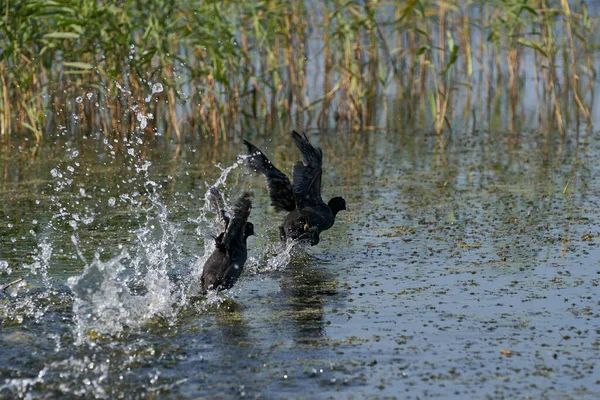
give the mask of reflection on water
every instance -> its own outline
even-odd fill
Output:
[[[313,263],[320,264],[318,260],[310,259],[306,260],[295,260],[288,265],[286,269],[279,278],[280,294],[277,298],[283,307],[282,314],[290,319],[295,339],[298,344],[314,344],[316,340],[326,337],[325,324],[325,304],[330,297],[338,294],[337,283],[332,275],[326,270],[317,269],[312,267]]]
[[[56,143],[52,148],[41,146],[33,153],[0,146],[0,286],[24,278],[0,293],[0,358],[0,398],[57,396],[109,398],[132,397],[194,398],[204,396],[294,397],[381,396],[424,397],[454,393],[467,396],[544,397],[543,387],[556,386],[558,395],[594,398],[597,391],[593,373],[598,337],[594,323],[600,312],[597,301],[599,180],[597,160],[600,144],[589,131],[559,139],[536,132],[474,136],[457,134],[443,149],[434,134],[399,132],[315,132],[311,138],[324,150],[323,197],[342,194],[350,208],[323,237],[320,245],[289,255],[279,255],[278,226],[284,218],[271,210],[263,180],[242,168],[237,156],[244,151],[241,143],[227,142],[216,147],[198,143],[174,148],[161,142],[123,144],[118,152],[83,141]],[[213,215],[205,208],[204,191],[221,178],[226,199],[235,198],[242,189],[254,191],[253,216],[258,236],[250,238],[248,269],[223,301],[190,302],[186,280],[199,272],[216,228]],[[286,135],[273,137],[265,149],[286,172],[300,155]]]

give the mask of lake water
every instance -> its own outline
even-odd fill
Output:
[[[457,135],[443,151],[434,134],[390,132],[309,132],[310,140],[324,149],[323,197],[345,196],[350,210],[339,214],[334,227],[322,234],[319,246],[283,252],[278,242],[278,226],[284,217],[271,209],[262,177],[251,174],[244,165],[242,141],[172,144],[162,140],[146,143],[144,136],[115,141],[86,137],[37,146],[27,142],[3,143],[0,155],[0,285],[9,287],[0,292],[0,398],[386,398],[599,398],[600,317],[599,285],[600,142],[596,131],[569,132],[563,140],[543,133]],[[199,302],[190,299],[218,226],[203,199],[208,186],[217,183],[229,202],[245,189],[254,192],[251,219],[258,235],[249,239],[249,260],[242,278],[231,291]],[[300,156],[288,134],[249,136],[286,173]]]

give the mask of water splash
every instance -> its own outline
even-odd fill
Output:
[[[176,315],[189,304],[189,298],[198,295],[199,280],[204,262],[214,249],[214,241],[205,239],[204,254],[188,262],[184,272],[176,276],[181,269],[179,239],[182,229],[170,220],[168,207],[160,200],[162,185],[149,177],[152,162],[139,160],[134,167],[144,188],[143,193],[121,194],[119,205],[125,204],[137,209],[145,218],[144,224],[132,232],[136,240],[127,248],[122,247],[121,253],[106,260],[102,260],[98,250],[92,262],[87,263],[78,246],[78,238],[73,234],[72,241],[79,257],[85,263],[83,272],[79,275],[68,279],[68,284],[74,295],[73,305],[75,342],[79,345],[86,343],[94,346],[93,338],[99,335],[119,336],[127,329],[141,328],[157,315],[170,323],[176,323]],[[196,234],[203,237],[216,230],[216,223],[209,205],[207,191],[200,214],[196,219],[188,220],[197,224]],[[244,155],[239,160],[227,168],[221,168],[221,173],[214,185],[225,187],[229,174],[243,164]],[[117,207],[117,199],[111,196],[107,201],[111,207]],[[218,302],[218,299],[208,299],[208,303]],[[135,158],[135,150],[131,156]]]
[[[228,177],[230,173],[234,170],[243,166],[245,160],[251,156],[247,155],[241,154],[237,156],[237,161],[232,164],[231,166],[224,168],[219,164],[215,165],[223,172],[221,174],[214,184],[215,187],[225,186]]]
[[[152,94],[159,93],[163,91],[163,85],[160,83],[155,83],[152,87]]]
[[[143,130],[147,127],[149,121],[154,119],[154,117],[152,113],[144,114],[139,106],[136,104],[131,107],[131,110],[135,113],[136,117],[136,119],[139,123],[138,129]]]
[[[143,177],[144,185],[147,194],[145,199],[138,200],[139,194],[119,196],[123,203],[136,207],[141,207],[141,212],[146,215],[146,222],[134,232],[136,240],[129,250],[123,248],[120,254],[106,261],[102,261],[98,252],[92,262],[84,266],[84,271],[78,276],[69,278],[68,283],[74,295],[73,309],[75,326],[74,331],[77,344],[87,343],[94,344],[87,339],[97,334],[118,336],[126,328],[140,328],[156,315],[162,316],[169,320],[174,320],[181,304],[185,303],[186,293],[174,284],[167,274],[177,260],[173,254],[180,229],[170,221],[167,208],[159,199],[160,185],[149,178],[150,162],[146,161],[136,165],[136,172]],[[112,197],[108,200],[111,206],[115,206],[116,200]],[[81,254],[80,259],[85,260]]]
[[[71,210],[70,204],[63,197],[55,196],[52,201],[56,210],[47,228],[60,228],[61,224],[69,232],[74,251],[73,255],[83,263],[83,271],[78,275],[68,278],[67,284],[72,294],[73,331],[74,341],[77,345],[96,346],[96,338],[100,336],[120,336],[127,331],[141,329],[157,316],[173,324],[177,323],[177,315],[184,308],[190,305],[190,298],[198,295],[199,281],[204,263],[214,249],[214,240],[204,240],[204,254],[195,257],[184,265],[187,269],[180,280],[173,279],[173,270],[182,269],[180,239],[183,229],[171,221],[168,208],[161,199],[163,185],[150,177],[152,163],[141,158],[135,146],[138,142],[134,138],[126,143],[128,156],[136,176],[129,181],[130,193],[107,194],[104,199],[94,198],[113,208],[125,207],[136,212],[143,220],[139,227],[131,231],[133,242],[119,245],[119,254],[103,255],[102,245],[96,249],[93,257],[86,257],[79,235],[83,225],[94,222],[94,214],[91,210],[85,215],[80,215]],[[38,256],[28,268],[31,275],[40,276],[46,287],[53,287],[47,274],[53,251],[50,239],[46,237],[40,240]],[[210,207],[206,191],[199,215],[194,219],[186,220],[197,224],[195,231],[198,236],[206,238],[217,233],[218,224]],[[268,259],[266,270],[280,269],[289,263],[291,246],[285,251],[273,257],[276,245],[268,241],[250,251],[263,260]],[[53,179],[53,191],[60,192],[73,185],[73,177],[78,171],[79,165],[71,162],[54,167],[50,173]],[[227,167],[216,166],[222,171],[213,185],[221,189],[227,205],[232,194],[226,185],[230,174],[244,165],[245,155],[239,155],[237,161]],[[38,307],[32,301],[25,313],[29,315],[35,315],[38,320],[46,313],[46,309]],[[215,304],[223,301],[223,295],[207,298],[204,304]],[[82,188],[77,188],[82,200],[91,196]],[[258,270],[265,270],[264,263],[251,261]]]
[[[132,95],[132,92],[129,90],[125,88],[117,81],[114,81],[115,85],[119,90],[122,93],[124,93],[130,96]]]
[[[136,302],[127,284],[127,280],[122,278],[122,274],[127,268],[126,261],[130,259],[127,253],[122,254],[106,262],[102,262],[97,258],[90,265],[86,265],[81,275],[69,278],[68,284],[74,294],[73,308],[74,320],[75,344],[81,344],[87,342],[88,335],[94,334],[117,335],[131,322],[139,321],[137,314],[140,310],[135,307]],[[142,297],[138,300],[148,300]]]
[[[0,273],[7,273],[5,274],[10,275],[12,274],[12,270],[9,266],[9,264],[7,261],[1,260],[0,261]]]
[[[24,268],[30,271],[30,276],[41,276],[43,284],[47,287],[51,287],[51,280],[48,274],[49,263],[52,255],[52,245],[49,243],[47,238],[43,238],[41,243],[38,244],[38,251],[34,258],[34,262],[30,264],[25,264]]]
[[[151,101],[153,95],[157,93],[161,93],[163,90],[163,85],[160,83],[154,83],[152,87],[152,92],[145,98],[145,102],[148,103]]]
[[[284,249],[280,252],[276,253],[273,257],[268,259],[266,271],[273,271],[281,269],[288,265],[290,261],[292,256],[292,252],[294,248],[294,243],[288,243]]]
[[[213,215],[214,211],[211,207],[210,195],[208,190],[206,189],[203,200],[204,200],[200,215],[195,219],[189,219],[188,222],[197,223],[196,234],[200,236],[206,236],[207,230],[215,231],[218,225],[215,218],[209,218],[208,216]],[[227,189],[222,191],[223,198],[226,205],[231,204],[230,200],[229,191],[226,185],[227,180],[231,172],[239,168],[243,165],[243,160],[248,157],[244,155],[238,155],[238,160],[228,167],[222,168],[219,163],[215,167],[221,170],[221,174],[212,185],[206,184],[207,188],[212,186],[218,189]],[[199,260],[196,264],[203,265],[203,261],[205,261],[214,249],[214,245],[213,241],[209,240],[205,242],[205,249],[203,260]]]

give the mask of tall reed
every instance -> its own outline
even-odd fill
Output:
[[[129,136],[136,129],[151,135],[165,135],[179,141],[203,136],[223,141],[243,130],[270,130],[292,125],[300,129],[313,127],[386,128],[396,119],[430,129],[440,135],[451,131],[455,119],[472,120],[473,131],[486,120],[489,124],[503,112],[510,131],[516,131],[516,115],[524,112],[523,94],[527,79],[535,79],[538,119],[548,131],[564,133],[569,125],[591,122],[599,47],[598,15],[591,15],[586,2],[548,1],[410,1],[395,3],[372,0],[336,0],[291,2],[280,0],[254,2],[239,0],[226,1],[154,0],[150,2],[123,0],[117,4],[88,0],[28,1],[0,1],[0,140],[6,140],[12,135],[33,136],[36,140],[57,133],[75,136],[98,134],[102,137]]]

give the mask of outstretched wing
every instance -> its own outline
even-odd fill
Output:
[[[293,190],[299,204],[306,201],[313,202],[322,202],[321,195],[322,159],[322,149],[312,146],[304,132],[302,136],[293,130],[292,137],[303,156],[303,160],[296,162],[293,168]]]
[[[252,203],[250,193],[244,192],[238,199],[234,205],[231,218],[223,239],[222,242],[225,246],[229,246],[233,242],[239,240],[243,237],[246,223],[249,216]]]
[[[221,224],[222,231],[226,230],[228,226],[229,220],[225,213],[224,206],[224,202],[221,194],[217,188],[212,185],[209,189],[209,194],[208,198]]]
[[[265,156],[263,152],[254,145],[248,141],[244,140],[245,145],[247,146],[250,157],[247,158],[248,165],[256,172],[263,174],[265,176],[269,195],[271,199],[271,203],[274,207],[276,211],[293,211],[296,207],[294,191],[288,177],[274,166],[270,160]]]

